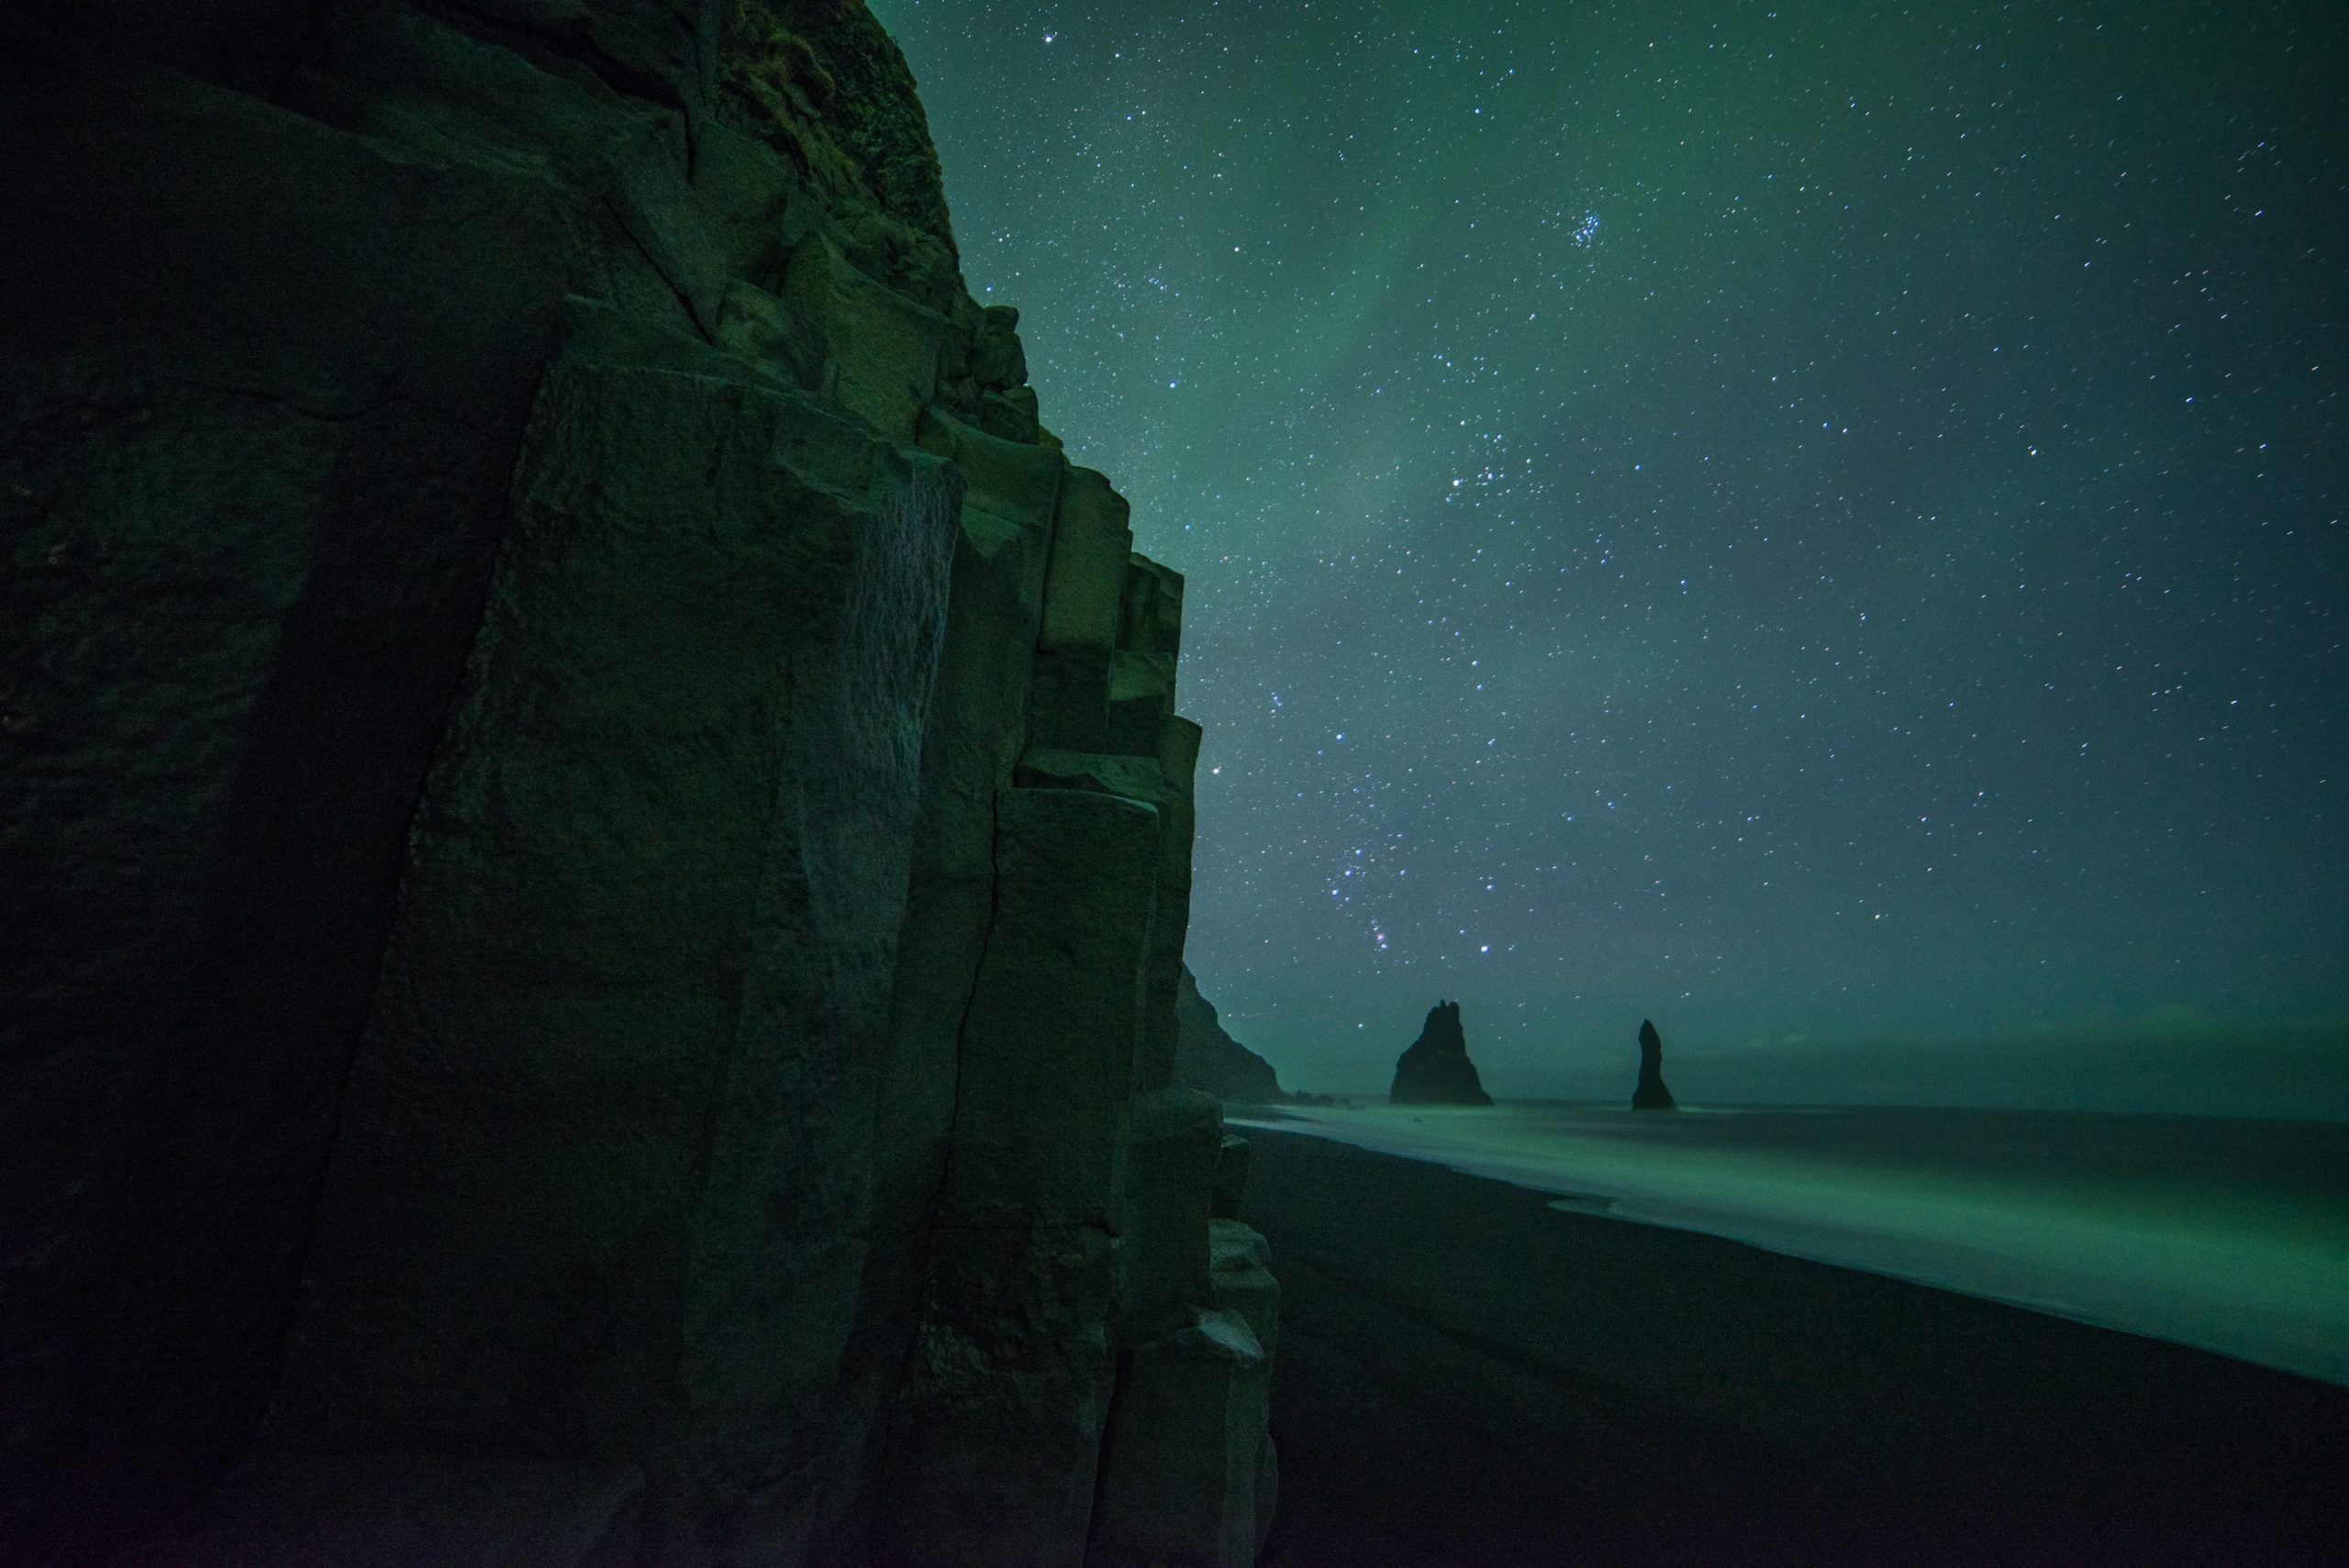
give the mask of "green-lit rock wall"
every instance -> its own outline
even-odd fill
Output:
[[[896,50],[853,0],[106,0],[81,7],[0,6],[0,852],[12,907],[0,992],[0,1533],[65,1561],[195,1563],[1246,1563],[1257,1551],[1273,1487],[1264,1402],[1277,1296],[1249,1232],[1209,1213],[1224,1140],[1214,1102],[1172,1086],[1198,730],[1173,712],[1182,579],[1133,552],[1125,502],[1041,429],[1011,313],[966,294],[920,107]]]

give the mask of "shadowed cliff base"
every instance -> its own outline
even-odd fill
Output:
[[[1426,1564],[2306,1563],[2336,1560],[2334,1479],[2349,1462],[2349,1391],[2185,1348],[1706,1237],[1553,1210],[1545,1195],[1312,1138],[1254,1129],[1246,1214],[1284,1260],[1282,1350],[1272,1415],[1284,1480],[1267,1568],[1426,1568]]]

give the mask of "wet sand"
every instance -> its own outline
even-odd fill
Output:
[[[1556,1195],[1565,1207],[1709,1234],[1810,1260],[1898,1277],[2349,1385],[2349,1125],[2158,1116],[1920,1107],[1702,1106],[1669,1116],[1640,1115],[1624,1106],[1506,1101],[1489,1107],[1307,1106],[1272,1118],[1274,1125]]]
[[[1285,1291],[1273,1413],[1284,1482],[1267,1562],[1275,1568],[1475,1568],[1489,1564],[2309,1564],[2343,1562],[2349,1508],[2349,1390],[2176,1345],[1707,1236],[1552,1209],[1550,1195],[1317,1138],[1255,1129],[1245,1217],[1268,1236]]]

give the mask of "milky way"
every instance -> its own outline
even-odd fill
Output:
[[[2343,825],[2344,267],[2349,265],[2348,27],[2338,6],[1266,4],[886,2],[874,7],[903,44],[929,106],[967,275],[984,299],[1017,304],[1046,424],[1132,498],[1138,545],[1188,576],[1181,706],[1206,726],[1191,961],[1236,1031],[1307,1087],[1375,1080],[1438,996],[1455,997],[1496,1091],[1536,1094],[1592,1051],[1620,1059],[1642,1016],[1677,1040],[1994,1035],[2182,1020],[2339,1020],[2349,1008]]]

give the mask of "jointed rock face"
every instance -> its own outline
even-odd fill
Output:
[[[1457,1001],[1441,1001],[1430,1011],[1419,1039],[1398,1057],[1389,1099],[1397,1104],[1488,1106],[1491,1102],[1466,1051]]]
[[[1173,1087],[1197,728],[1172,712],[1183,580],[1132,552],[1125,502],[1040,428],[1012,313],[966,295],[921,111],[897,51],[855,0],[200,0],[100,4],[0,12],[0,518],[14,562],[0,625],[0,845],[20,934],[4,952],[11,1089],[1,1110],[0,1535],[77,1562],[195,1500],[182,1534],[128,1560],[655,1564],[1247,1562],[1271,1489],[1263,1405],[1277,1291],[1217,1184],[1233,1173],[1212,1100]]]

